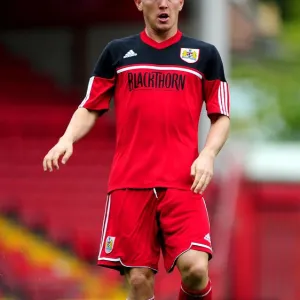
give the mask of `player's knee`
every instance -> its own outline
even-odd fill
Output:
[[[132,269],[130,272],[128,279],[130,285],[132,289],[137,291],[144,288],[145,287],[151,287],[153,286],[154,276],[152,270],[146,269]]]
[[[204,259],[199,259],[192,262],[187,262],[183,269],[181,273],[182,277],[182,281],[188,285],[188,286],[192,286],[199,283],[199,282],[206,281],[208,277],[208,261]]]

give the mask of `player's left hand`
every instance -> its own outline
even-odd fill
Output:
[[[191,189],[193,192],[202,194],[206,189],[210,182],[213,176],[214,162],[215,156],[210,153],[204,150],[203,150],[198,157],[194,162],[191,167],[191,174],[194,178],[194,181],[192,186]]]

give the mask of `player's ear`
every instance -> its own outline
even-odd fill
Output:
[[[137,7],[139,11],[142,11],[143,9],[143,5],[142,0],[134,0]]]
[[[183,8],[184,4],[184,0],[179,0],[180,4],[179,10],[180,12]]]

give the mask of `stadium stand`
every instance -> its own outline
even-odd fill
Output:
[[[70,241],[81,257],[86,258],[96,257],[99,241],[105,196],[107,177],[113,150],[114,129],[107,118],[101,118],[97,128],[85,142],[75,146],[76,150],[67,168],[63,168],[54,174],[43,174],[41,162],[44,155],[62,133],[72,113],[76,107],[72,102],[71,95],[59,90],[50,80],[33,72],[25,62],[17,59],[1,49],[1,57],[0,86],[2,102],[1,133],[1,144],[6,146],[1,148],[1,168],[2,172],[1,185],[6,188],[1,188],[1,200],[2,209],[9,208],[15,208],[27,226],[43,225],[49,235],[54,241],[61,242],[60,238],[68,236]],[[79,98],[78,94],[75,100]]]
[[[0,220],[0,235],[1,239],[0,248],[1,255],[0,260],[0,272],[5,275],[5,284],[9,286],[11,291],[18,292],[19,299],[26,300],[26,299],[35,300],[46,299],[44,300],[65,299],[119,299],[122,295],[123,291],[117,288],[115,283],[108,278],[92,272],[89,265],[77,259],[73,255],[58,248],[19,225],[2,217]]]
[[[65,91],[56,85],[51,79],[32,70],[27,62],[12,55],[0,46],[0,94],[1,108],[0,129],[0,215],[13,216],[27,229],[44,234],[43,239],[52,241],[52,246],[66,246],[75,253],[77,259],[96,262],[97,255],[100,239],[103,211],[106,198],[106,183],[114,146],[114,128],[109,115],[100,119],[95,129],[84,142],[75,146],[76,150],[69,163],[67,168],[62,167],[60,171],[49,174],[43,172],[41,163],[43,157],[63,131],[77,105],[76,101],[81,97],[73,91]],[[16,239],[15,233],[4,233],[1,240],[1,253],[5,253],[5,257],[2,256],[1,267],[11,289],[16,292],[22,285],[22,290],[31,288],[32,282],[23,280],[24,278],[35,279],[38,283],[41,278],[47,278],[46,286],[51,285],[51,280],[58,280],[55,276],[51,278],[49,274],[54,258],[50,255],[48,265],[42,267],[38,261],[30,263],[22,252],[2,242],[30,244],[27,236],[22,239],[23,232]],[[96,277],[101,283],[90,281],[89,285],[94,287],[101,292],[104,285],[103,280]],[[36,295],[37,291],[30,291],[26,290],[30,300],[37,300],[46,298]],[[30,251],[42,259],[45,248],[39,252],[37,247]],[[51,294],[49,290],[49,300],[58,299],[57,295]],[[114,281],[110,281],[110,286],[114,286]],[[61,291],[55,291],[61,296]],[[22,282],[14,281],[19,278]],[[75,286],[73,281],[70,286]],[[68,257],[62,257],[63,261]],[[56,283],[57,288],[61,286]]]

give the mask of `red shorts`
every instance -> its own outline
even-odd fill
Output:
[[[161,249],[164,257],[165,268],[168,272],[172,271],[179,256],[190,249],[197,250],[208,253],[210,258],[212,257],[212,251],[210,237],[210,225],[205,202],[202,196],[195,194],[191,191],[172,189],[148,189],[134,190],[130,189],[122,190],[117,190],[108,195],[103,223],[102,236],[98,261],[98,265],[119,270],[121,274],[125,267],[143,267],[150,268],[157,272]]]

